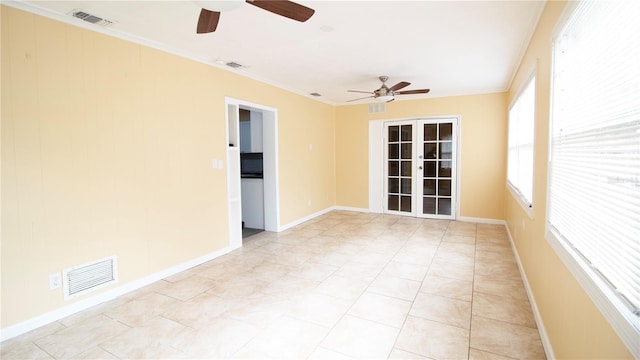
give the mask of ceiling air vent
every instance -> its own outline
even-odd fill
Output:
[[[113,21],[108,20],[92,14],[86,12],[79,9],[76,9],[69,13],[72,15],[72,16],[90,23],[102,26],[108,26],[113,24]]]
[[[235,69],[241,68],[244,67],[243,65],[232,61],[228,62],[227,61],[226,65]]]

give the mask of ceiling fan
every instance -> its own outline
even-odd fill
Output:
[[[397,91],[410,85],[410,83],[402,81],[396,84],[391,87],[387,87],[385,83],[388,79],[388,76],[379,76],[378,79],[382,82],[382,86],[378,89],[371,92],[367,91],[347,90],[350,92],[365,93],[373,95],[371,96],[349,100],[348,102],[360,100],[369,98],[373,98],[379,101],[389,102],[395,100],[395,95],[422,94],[428,93],[431,89],[421,89],[413,90]]]
[[[197,26],[197,34],[214,32],[217,28],[221,12],[234,9],[240,6],[245,2],[260,8],[284,17],[301,22],[305,22],[314,14],[315,10],[291,1],[267,0],[236,0],[228,1],[194,1],[202,7]]]

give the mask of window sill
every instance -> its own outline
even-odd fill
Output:
[[[571,245],[557,237],[548,222],[545,231],[545,238],[585,292],[604,316],[634,357],[640,358],[640,342],[637,341],[640,336],[640,319],[630,311],[630,310],[616,295],[611,289],[589,265],[575,250]]]
[[[507,187],[509,190],[511,194],[516,201],[521,207],[524,212],[526,213],[530,220],[534,220],[534,216],[532,204],[531,204],[520,195],[519,191],[514,188],[511,184],[512,183],[507,182]]]

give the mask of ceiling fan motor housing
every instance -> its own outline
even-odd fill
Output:
[[[391,92],[387,86],[383,84],[380,88],[374,91],[374,95],[377,97],[379,96],[394,95],[392,91]]]

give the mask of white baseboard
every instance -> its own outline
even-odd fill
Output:
[[[175,266],[114,288],[60,308],[46,313],[0,330],[0,341],[4,341],[28,332],[35,329],[92,307],[116,298],[120,296],[136,290],[168,277],[224,255],[238,248],[229,246],[224,248]]]
[[[349,207],[343,206],[335,206],[334,205],[333,210],[345,211],[358,212],[365,213],[369,213],[371,212],[370,209],[364,208]]]
[[[471,217],[463,217],[461,216],[456,219],[457,221],[470,222],[489,224],[502,225],[506,225],[506,223],[504,220],[496,219],[481,218]]]
[[[319,216],[323,215],[332,211],[336,208],[334,207],[329,207],[327,208],[322,210],[304,217],[296,220],[290,223],[280,226],[279,226],[277,231],[280,232],[287,230],[293,227],[301,224],[305,222],[313,219]]]
[[[551,360],[555,359],[555,357],[552,346],[542,320],[534,295],[527,278],[526,273],[522,264],[516,247],[508,226],[505,226],[511,247],[521,275],[529,301],[531,305],[538,330],[547,359]]]

